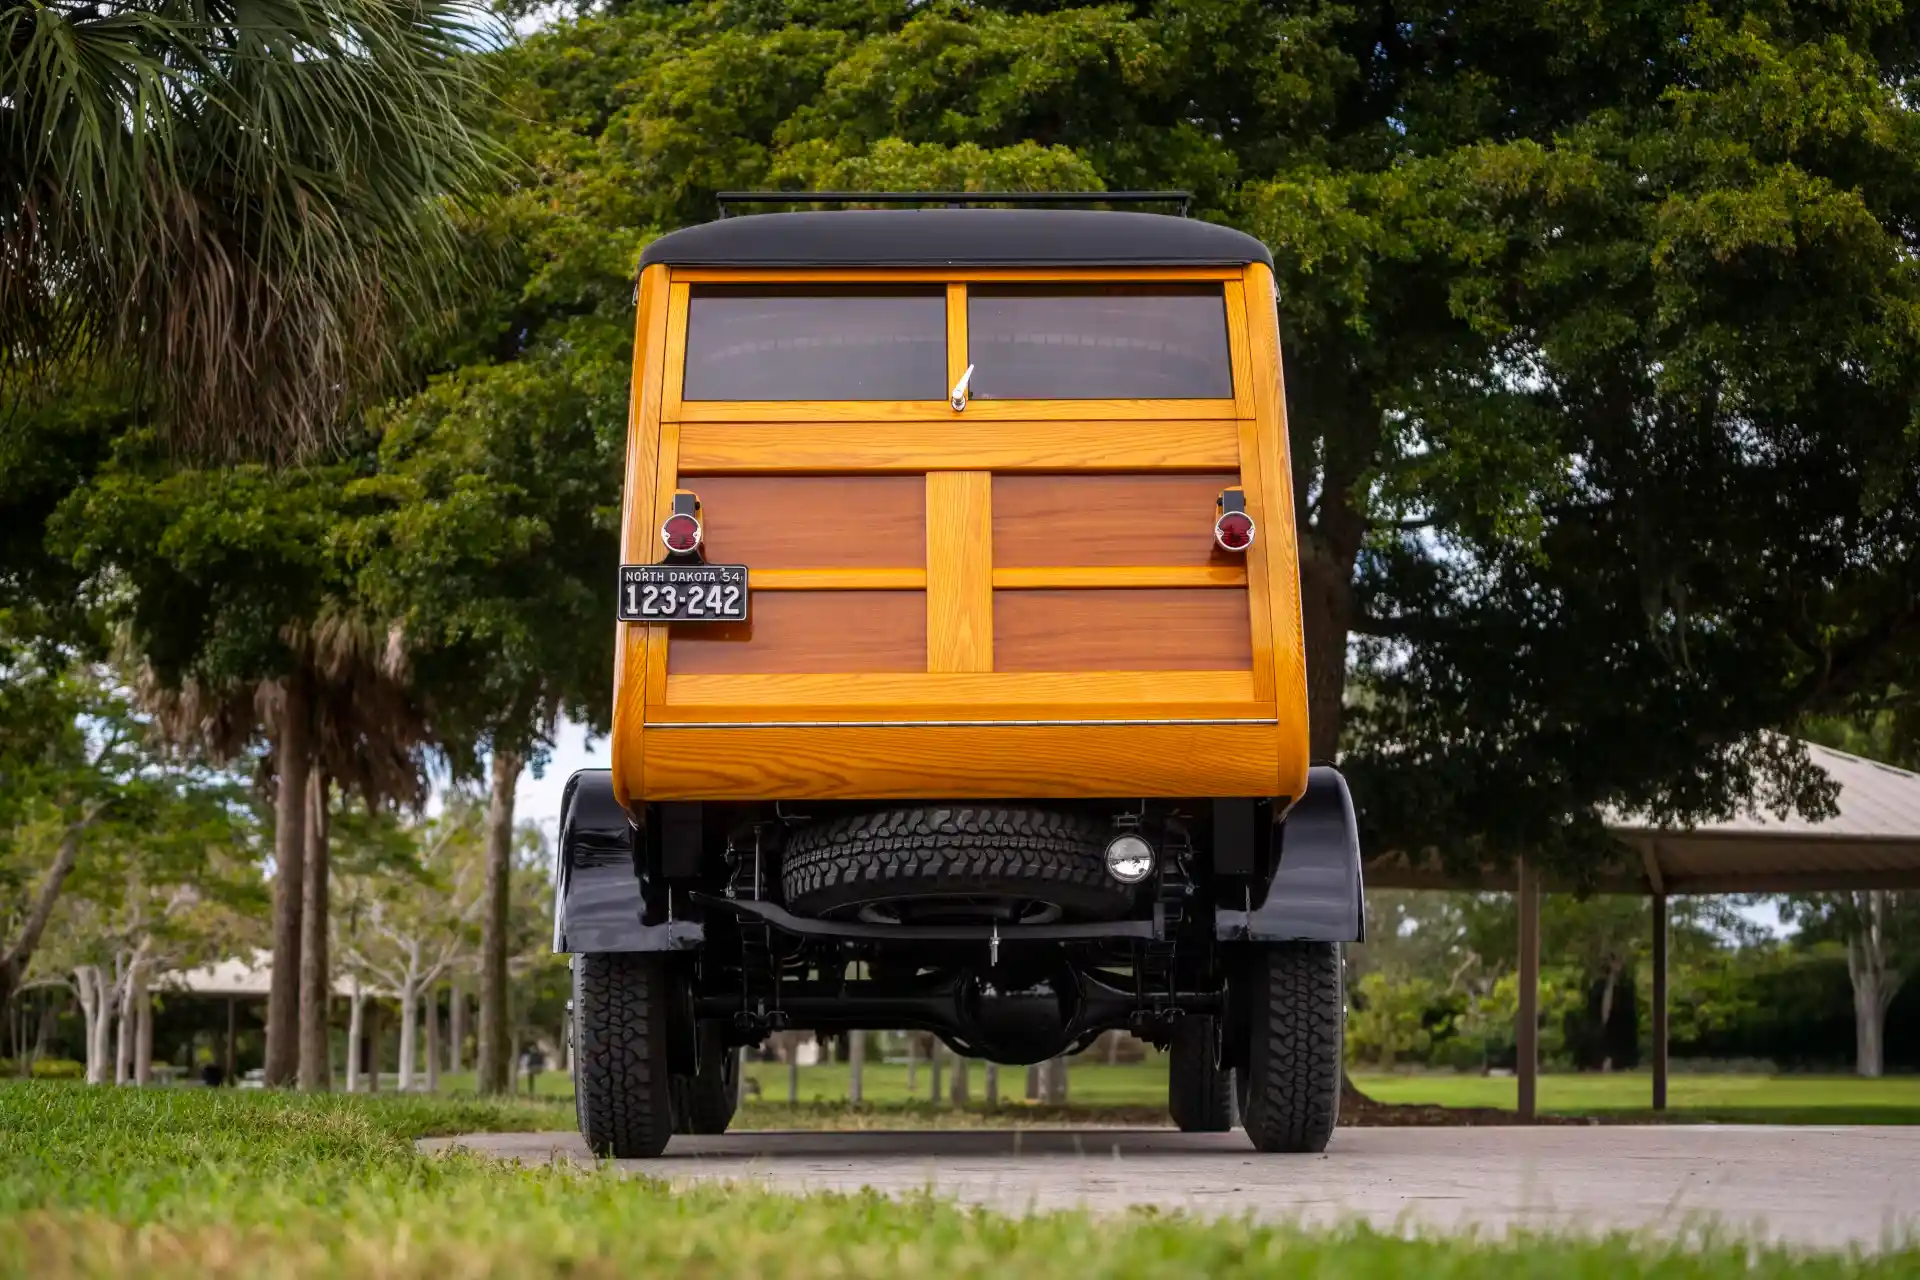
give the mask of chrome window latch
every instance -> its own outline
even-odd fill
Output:
[[[969,383],[976,367],[970,363],[950,391],[950,406],[956,412],[964,411],[967,405]]]

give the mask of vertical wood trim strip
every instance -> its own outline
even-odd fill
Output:
[[[967,367],[969,357],[967,285],[961,283],[948,283],[946,292],[947,387],[954,386]]]
[[[670,287],[668,299],[666,339],[663,361],[664,391],[661,415],[664,419],[677,420],[683,415],[683,405],[690,284],[675,281]]]
[[[991,473],[983,471],[929,472],[927,476],[928,670],[932,672],[985,672],[993,670],[992,620],[993,616],[991,498]]]
[[[657,529],[672,512],[672,497],[678,481],[679,423],[669,419],[662,421],[660,428],[658,479],[654,501],[653,528]],[[655,624],[648,627],[650,634],[646,672],[646,699],[649,706],[664,705],[669,661],[669,625]],[[656,553],[647,559],[658,560]]]
[[[1256,411],[1252,388],[1253,380],[1246,305],[1247,291],[1240,282],[1229,282],[1223,286],[1236,416],[1243,420],[1255,417]]]
[[[623,563],[637,563],[644,554],[656,486],[662,393],[662,356],[666,345],[668,269],[658,265],[643,272],[639,281],[620,545]],[[616,622],[615,685],[612,737],[612,783],[617,800],[632,811],[634,792],[639,790],[643,757],[640,740],[645,720],[650,628],[637,624]]]
[[[1245,553],[1252,646],[1255,702],[1273,701],[1276,684],[1276,657],[1270,562],[1274,530],[1261,458],[1257,423],[1247,419],[1239,424],[1242,458],[1241,483],[1256,524],[1256,538]]]
[[[1267,502],[1263,506],[1269,551],[1267,575],[1273,624],[1275,698],[1283,724],[1292,714],[1305,723],[1308,707],[1299,563],[1282,362],[1271,269],[1257,262],[1247,267],[1245,290],[1256,418],[1256,435]],[[1303,734],[1299,761],[1284,761],[1280,793],[1297,796],[1304,785],[1307,760]]]

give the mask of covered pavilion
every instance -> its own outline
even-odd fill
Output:
[[[1669,1065],[1668,897],[1683,894],[1788,893],[1920,888],[1920,774],[1808,743],[1808,755],[1838,784],[1837,813],[1821,821],[1751,812],[1686,828],[1660,827],[1622,818],[1609,827],[1630,852],[1621,865],[1598,879],[1596,891],[1647,895],[1652,900],[1652,1107],[1666,1109]],[[1540,894],[1571,889],[1522,862],[1514,873],[1476,877],[1452,876],[1436,866],[1414,864],[1398,854],[1373,859],[1365,869],[1369,888],[1514,891],[1519,915],[1519,996],[1516,1029],[1518,1108],[1521,1119],[1533,1119],[1537,1112]]]

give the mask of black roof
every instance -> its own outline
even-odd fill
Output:
[[[1271,253],[1257,240],[1232,228],[1168,215],[1084,210],[940,209],[860,210],[767,214],[732,217],[675,231],[652,242],[642,253],[641,266],[846,267],[1234,266],[1257,262],[1272,265]]]

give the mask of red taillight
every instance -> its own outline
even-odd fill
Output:
[[[1244,552],[1252,544],[1255,534],[1255,526],[1252,518],[1242,511],[1228,511],[1217,518],[1215,528],[1216,543],[1223,549],[1232,552]]]
[[[694,551],[700,546],[702,533],[700,522],[694,516],[686,514],[676,514],[666,518],[661,527],[661,536],[667,549],[674,553],[686,553]]]

